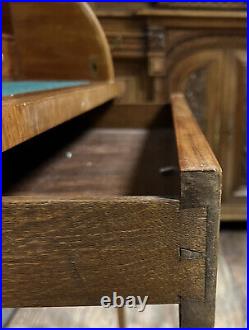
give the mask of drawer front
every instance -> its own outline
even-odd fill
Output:
[[[102,296],[111,295],[115,291],[125,297],[131,295],[149,296],[148,303],[179,303],[179,297],[186,297],[203,301],[205,293],[205,250],[206,210],[202,209],[179,211],[179,201],[156,198],[121,198],[110,200],[56,199],[22,198],[6,197],[3,202],[3,305],[7,307],[18,306],[60,306],[99,305]],[[191,225],[195,217],[195,226]]]

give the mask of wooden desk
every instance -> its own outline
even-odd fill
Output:
[[[119,99],[120,103],[168,102],[171,93],[183,93],[190,105],[191,109],[223,169],[222,219],[229,221],[241,221],[246,219],[246,47],[246,22],[247,16],[245,3],[190,3],[149,3],[142,2],[138,3],[125,3],[121,5],[117,3],[94,3],[94,9],[106,33],[110,45],[115,67],[116,77],[122,87],[122,95]]]
[[[3,104],[3,306],[8,307],[19,307],[99,305],[102,295],[111,295],[115,291],[124,296],[133,295],[148,295],[150,304],[180,304],[180,327],[212,327],[214,323],[217,252],[221,187],[221,169],[181,93],[172,95],[169,105],[117,105],[112,99],[118,94],[111,67],[105,68],[103,63],[113,65],[106,51],[101,54],[105,60],[101,61],[103,77],[87,84],[69,82],[69,88],[62,80],[59,87],[55,82],[50,82],[49,89],[38,90],[35,82],[27,92],[4,97]],[[34,18],[44,15],[48,21],[45,29],[54,24],[51,8],[56,4],[43,4],[37,11],[37,4],[13,4],[14,23],[22,22],[23,32],[19,31],[19,43],[23,54],[29,54],[23,63],[33,59],[34,67],[22,66],[28,76],[43,71],[37,64],[42,59],[36,47],[28,47],[26,22],[40,22]],[[82,21],[86,22],[90,16],[89,34],[93,17],[86,4],[60,4],[63,13],[77,14],[74,29]],[[52,67],[49,55],[44,59],[50,69],[48,77],[62,64]],[[42,37],[44,33],[44,24],[37,24],[34,30]],[[52,44],[44,39],[43,50]],[[101,39],[105,50],[108,50],[105,39]],[[98,24],[94,29],[95,34],[101,28]],[[61,16],[56,14],[57,20],[61,23]],[[93,73],[91,68],[85,78]],[[63,76],[61,70],[57,75]]]

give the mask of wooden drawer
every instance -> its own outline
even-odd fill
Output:
[[[102,297],[116,292],[124,297],[131,296],[148,296],[148,304],[180,304],[180,326],[185,327],[210,327],[214,326],[217,236],[219,223],[221,170],[182,95],[173,95],[170,105],[119,105],[109,102],[118,96],[118,87],[115,81],[113,64],[108,44],[100,24],[86,3],[36,5],[32,3],[17,5],[10,5],[15,42],[17,49],[20,77],[19,82],[4,83],[7,88],[2,104],[3,195],[3,266],[3,307],[18,307],[99,305]],[[129,29],[118,39],[119,24],[107,34],[113,38],[116,56],[130,59],[129,70],[125,63],[119,71],[123,79],[130,79],[133,71],[140,72],[145,63],[144,51],[147,46],[154,60],[160,59],[160,65],[150,62],[151,74],[157,75],[152,87],[161,91],[163,60],[157,47],[164,51],[164,38],[155,39],[158,28],[149,30],[150,44],[145,47],[144,31],[147,25],[141,24],[143,20],[137,19],[131,23],[124,17],[121,24]],[[139,79],[133,80],[134,85],[149,87],[143,75],[139,75]],[[58,16],[53,14],[59,6],[60,10]],[[47,24],[38,24],[43,17]]]
[[[129,102],[166,102],[171,93],[179,92],[184,93],[195,115],[223,169],[222,220],[229,221],[244,221],[246,217],[246,140],[245,136],[246,90],[246,3],[195,3],[166,3],[144,3],[138,8],[133,4],[125,3],[122,7],[105,4],[96,4],[95,11],[102,23],[104,29],[108,36],[113,33],[118,34],[117,40],[108,39],[110,44],[115,46],[112,50],[117,80],[121,80],[124,93],[119,101],[125,104]],[[143,38],[145,47],[143,51],[141,47]],[[130,66],[138,63],[135,69]],[[227,77],[233,77],[232,83]],[[138,35],[144,37],[138,39]],[[140,52],[134,45],[140,48]]]
[[[3,153],[3,303],[5,307],[20,306],[56,306],[99,305],[102,295],[111,295],[115,290],[124,296],[133,295],[149,295],[149,303],[181,303],[186,299],[196,300],[200,304],[210,304],[211,291],[215,289],[216,263],[216,249],[220,196],[220,169],[206,141],[195,122],[182,96],[177,95],[172,98],[172,104],[167,106],[144,105],[126,106],[109,103],[34,138]]]

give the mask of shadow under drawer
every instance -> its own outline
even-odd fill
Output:
[[[107,105],[99,108],[92,112],[85,114],[12,149],[3,154],[3,195],[22,195],[26,196],[56,194],[72,194],[88,196],[157,196],[175,199],[179,197],[179,178],[175,140],[170,115],[170,109],[153,106],[149,107],[134,107],[133,111],[138,112],[141,117],[149,115],[145,112],[151,112],[151,118],[144,123],[142,118],[137,124],[130,118],[131,126],[127,121],[120,125],[126,116],[131,115],[131,111],[125,111],[125,107]],[[107,117],[114,118],[111,113],[119,112],[120,122],[110,121]],[[133,113],[133,117],[138,115]]]

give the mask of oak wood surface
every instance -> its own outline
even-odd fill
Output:
[[[206,263],[205,286],[205,302],[200,302],[189,299],[182,299],[180,305],[180,323],[181,327],[213,327],[215,320],[216,279],[217,271],[217,254],[221,193],[221,169],[215,157],[199,127],[190,110],[184,98],[181,94],[176,94],[171,97],[173,117],[178,153],[179,166],[181,174],[181,196],[180,201],[182,210],[195,207],[207,207],[207,221],[206,226],[207,230],[206,245]],[[193,215],[193,222],[196,220]]]
[[[18,79],[72,79],[81,78],[102,81],[97,84],[91,84],[83,89],[69,89],[53,92],[36,93],[24,96],[12,96],[3,100],[3,151],[8,149],[47,130],[99,105],[117,96],[117,88],[114,82],[114,74],[112,60],[107,40],[99,22],[89,6],[85,3],[65,4],[61,3],[49,4],[43,3],[39,6],[35,3],[26,3],[18,4],[13,3],[4,5],[9,18],[6,23],[13,25],[14,33],[4,43],[4,77],[11,78],[13,69],[18,70]],[[10,40],[14,40],[16,48],[15,54],[10,51]],[[58,16],[52,13],[60,8]],[[11,60],[15,56],[15,62]]]
[[[239,229],[237,224],[228,228],[226,223],[222,225],[226,225],[221,231],[220,236],[217,295],[217,303],[215,328],[246,328],[246,231],[243,227]],[[48,328],[57,327],[79,327],[83,328],[98,327],[103,327],[114,328],[118,326],[117,319],[117,310],[114,308],[104,309],[101,307],[87,307],[63,308],[22,308],[18,310],[7,327],[13,328],[16,327],[44,327]],[[140,313],[135,309],[125,308],[126,326],[129,328],[144,328],[148,327],[163,328],[175,328],[179,326],[178,321],[178,305],[148,305],[144,312]]]
[[[19,79],[54,79],[99,80],[114,81],[114,73],[112,59],[108,43],[102,28],[97,18],[87,3],[40,3],[39,7],[35,2],[27,3],[11,3],[10,7],[15,40],[19,58],[20,72]]]
[[[79,293],[79,283],[70,275],[72,271],[63,253],[81,253],[85,251],[85,241],[76,237],[88,237],[88,231],[97,228],[104,230],[103,220],[111,228],[117,226],[114,232],[125,231],[122,227],[127,228],[130,237],[129,221],[133,224],[140,219],[146,225],[147,221],[152,221],[151,234],[155,229],[157,238],[151,242],[149,237],[144,241],[144,234],[137,234],[135,251],[146,254],[145,262],[154,269],[166,267],[155,279],[162,278],[163,295],[160,299],[160,290],[155,283],[148,286],[146,281],[151,279],[147,274],[143,290],[151,295],[151,302],[180,302],[179,297],[191,297],[200,301],[204,299],[204,290],[206,235],[206,208],[179,210],[179,202],[171,198],[179,197],[179,179],[174,138],[169,118],[162,123],[162,118],[166,119],[169,115],[167,108],[150,108],[151,113],[146,120],[135,122],[139,128],[113,128],[118,122],[107,115],[106,128],[92,128],[91,123],[98,122],[98,115],[103,118],[108,110],[107,106],[95,110],[4,153],[3,162],[6,174],[4,185],[4,233],[10,233],[6,237],[4,250],[6,271],[4,289],[6,293],[6,306],[18,305],[27,306],[97,304],[106,287],[96,272],[99,265],[97,256],[102,253],[101,243],[108,251],[108,242],[112,245],[120,244],[120,237],[110,234],[117,243],[111,243],[109,238],[104,240],[105,234],[90,233],[92,253],[87,253],[85,263],[81,257],[75,261],[82,269],[82,276],[94,283],[94,288],[87,292],[84,299],[79,294],[75,296],[76,288]],[[168,261],[164,264],[158,256],[148,258],[144,244],[146,240],[149,246],[158,245],[157,220],[166,222],[162,235],[169,244],[169,249],[163,248],[163,259]],[[115,275],[106,290],[123,289],[125,293],[143,288],[140,278],[139,285],[128,283],[121,274],[116,280]],[[123,244],[114,250],[117,261],[126,258],[137,259],[129,249],[123,254]],[[176,175],[173,181],[171,175],[163,177],[160,169],[172,165]],[[48,287],[52,287],[51,296],[41,290],[40,283],[41,276]],[[62,287],[54,284],[60,272],[68,284]],[[25,273],[24,263],[34,263],[37,271]],[[24,259],[20,264],[18,255],[10,248],[17,247]],[[174,271],[174,281],[181,281],[176,285],[168,282],[171,278],[171,271]],[[194,290],[188,282],[191,277],[195,277]],[[55,275],[51,273],[55,266],[56,259],[59,267]],[[134,197],[114,198],[119,195],[134,195]],[[35,230],[23,230],[24,223]],[[116,106],[117,111],[124,112],[125,107]],[[147,197],[137,196],[148,195],[161,196],[165,198]],[[168,211],[167,206],[172,204],[175,212]],[[146,211],[147,206],[154,209],[153,214]],[[29,242],[35,245],[31,255]],[[101,277],[108,270],[104,269],[100,270]],[[19,164],[18,171],[14,170],[17,160]],[[25,300],[19,298],[27,291]],[[11,246],[15,234],[16,244]],[[112,258],[104,254],[101,259]],[[124,120],[124,126],[132,123]],[[137,237],[141,237],[141,248]],[[94,200],[86,198],[95,195]],[[112,272],[119,267],[114,265]],[[146,128],[142,129],[140,124],[144,124]],[[64,245],[70,250],[65,252]],[[60,198],[54,198],[55,192]],[[54,221],[59,221],[55,228]],[[141,267],[140,262],[136,275]],[[96,194],[102,197],[96,199]],[[43,252],[37,256],[37,251]],[[12,290],[15,284],[19,286]],[[166,195],[172,199],[165,199]],[[52,240],[52,236],[59,239]],[[143,226],[139,223],[141,230]]]
[[[15,58],[15,43],[13,37],[9,34],[3,33],[2,36],[2,79],[5,80],[9,80],[15,78],[17,75],[17,68]]]
[[[208,10],[201,10],[197,12],[197,11],[192,9],[188,10],[182,10],[164,9],[160,8],[162,9],[142,9],[137,12],[137,13],[141,15],[156,16],[180,17],[184,17],[201,18],[205,17],[214,18],[218,18],[216,17],[223,18],[245,18],[246,14],[245,10],[237,11],[232,10],[228,11]]]
[[[171,247],[162,251],[166,269],[161,270],[164,264],[157,255],[148,259],[143,257],[154,270],[159,268],[156,278],[161,278],[162,282],[154,283],[141,281],[133,286],[125,281],[123,275],[106,286],[109,293],[118,287],[126,294],[131,290],[138,293],[141,288],[152,297],[151,303],[179,303],[181,307],[181,325],[213,326],[214,318],[214,297],[215,291],[217,231],[220,195],[220,168],[191,114],[183,97],[175,94],[172,103],[172,110],[181,179],[181,190],[180,203],[172,198],[179,198],[179,188],[175,182],[172,186],[178,189],[178,195],[166,193],[171,179],[167,175],[164,182],[160,176],[162,165],[171,154],[170,149],[175,143],[174,139],[165,137],[173,132],[168,121],[163,129],[154,107],[150,117],[151,125],[145,120],[146,129],[134,129],[114,128],[116,120],[106,120],[112,128],[91,128],[91,119],[86,120],[87,115],[98,121],[95,111],[82,116],[82,122],[77,120],[77,126],[73,122],[67,123],[72,135],[67,135],[66,124],[58,128],[61,132],[56,143],[50,145],[47,156],[45,150],[31,172],[27,169],[28,176],[18,173],[16,180],[4,183],[5,198],[4,219],[5,224],[4,231],[12,236],[16,233],[16,244],[29,263],[35,261],[38,265],[38,272],[33,274],[31,294],[27,294],[22,306],[61,306],[60,301],[63,297],[63,305],[76,305],[81,303],[85,305],[96,305],[103,294],[104,286],[96,270],[99,266],[96,256],[102,254],[102,260],[109,260],[102,250],[102,243],[108,248],[108,242],[115,247],[117,243],[103,240],[104,235],[95,232],[89,237],[102,237],[100,241],[91,240],[95,249],[92,253],[87,253],[86,259],[79,258],[72,264],[80,270],[80,278],[85,278],[93,283],[100,283],[101,287],[94,286],[94,290],[90,288],[83,301],[81,296],[75,296],[76,284],[68,273],[72,271],[67,262],[59,263],[58,271],[65,275],[67,282],[66,290],[57,285],[50,298],[47,294],[40,295],[41,290],[36,277],[38,273],[42,274],[43,281],[53,288],[55,279],[51,273],[54,268],[54,260],[59,260],[65,249],[53,244],[66,245],[70,251],[66,250],[70,255],[72,246],[77,246],[72,251],[85,251],[85,241],[76,239],[77,235],[88,236],[89,222],[101,230],[106,227],[97,225],[100,217],[107,223],[109,228],[113,226],[123,233],[123,221],[127,216],[131,223],[140,222],[140,215],[145,225],[149,221],[153,222],[150,233],[158,236],[156,223],[165,220],[168,227],[160,232]],[[14,283],[27,291],[31,281],[26,282],[30,275],[16,259],[16,255],[10,251],[12,245],[6,244],[4,252],[6,270],[4,287],[7,307],[20,303],[19,291],[24,295],[23,289],[12,291]],[[19,151],[31,144],[39,151],[43,150],[35,140],[6,152],[5,166],[10,169],[10,177],[14,173],[8,165],[16,159]],[[41,241],[34,239],[34,253],[45,250],[44,255],[48,255],[48,250],[53,251],[47,259],[28,253],[30,237],[42,237]],[[123,264],[129,264],[125,258],[123,263],[123,245],[115,250],[115,258]],[[55,230],[53,222],[47,224],[47,219],[59,221],[64,231],[72,234],[65,237],[58,224]],[[140,254],[145,252],[144,243],[144,236],[139,234],[141,238],[141,248],[136,237],[136,245]],[[23,221],[35,229],[33,233],[23,230]],[[124,258],[128,256],[135,262],[136,256],[126,249]],[[173,214],[166,209],[167,201],[175,206]],[[37,138],[45,141],[52,140],[48,133]],[[144,207],[144,200],[155,213],[148,213]],[[158,238],[150,242],[149,236],[146,240],[150,246],[158,243]],[[133,198],[129,197],[116,199],[117,195],[135,195]],[[172,269],[175,275],[173,281],[180,281],[175,284],[170,282]],[[22,226],[20,231],[13,229],[13,218],[17,227]],[[175,158],[174,169],[179,180],[178,169]],[[54,232],[58,240],[52,241],[50,234]],[[28,146],[26,155],[35,155]],[[20,275],[19,281],[8,279],[15,278],[13,274]],[[86,163],[86,169],[82,171],[82,158]],[[109,275],[105,268],[101,268],[100,273]],[[103,188],[100,199],[96,199],[96,195]],[[66,213],[71,221],[68,228]],[[112,178],[117,185],[113,191]],[[91,194],[95,195],[95,199],[87,199]],[[137,197],[141,195],[165,197]],[[45,267],[46,271],[42,273],[40,267]],[[130,234],[129,221],[126,226]],[[189,123],[189,131],[186,127],[185,122]],[[36,198],[26,196],[37,194]],[[61,194],[55,199],[54,193]],[[153,184],[147,180],[152,177]],[[91,266],[88,273],[87,265]],[[166,195],[172,199],[165,199]],[[165,286],[159,288],[160,283]]]
[[[225,11],[225,12],[235,10],[239,11],[243,11],[246,10],[246,4],[242,2],[180,2],[182,3],[174,2],[159,2],[155,3],[151,3],[154,8],[175,9],[180,10],[180,11],[184,9],[185,10],[191,9],[202,10]]]
[[[151,9],[143,9],[137,12],[137,16],[143,16],[148,17],[149,23],[159,24],[163,24],[164,27],[175,28],[195,28],[222,29],[228,28],[239,29],[245,27],[245,21],[247,16],[246,11],[211,11],[205,10],[196,12],[196,10],[181,10]]]
[[[82,115],[37,137],[3,153],[3,195],[17,195],[50,194],[59,193],[64,195],[81,193],[87,196],[144,195],[167,196],[171,198],[178,198],[180,194],[180,186],[177,159],[177,153],[171,117],[170,109],[159,106],[134,106],[128,107],[109,103]]]
[[[106,82],[100,83],[92,83],[88,85],[80,87],[64,88],[64,89],[11,96],[3,98],[2,107],[2,150],[4,151],[41,133],[70,119],[80,114],[90,110],[114,98],[117,94],[117,88],[115,83]]]
[[[4,307],[33,306],[60,306],[99,305],[102,295],[110,295],[115,291],[123,296],[134,295],[149,295],[149,303],[178,303],[180,295],[202,300],[204,293],[205,262],[203,257],[192,259],[179,258],[179,250],[185,230],[181,226],[182,216],[188,224],[191,220],[188,214],[179,215],[179,205],[178,201],[150,197],[84,200],[79,198],[69,199],[49,199],[8,197],[3,199],[3,234],[5,238],[3,248],[3,303]],[[199,237],[198,249],[205,249],[205,240],[201,233],[205,234],[205,209],[192,210],[198,219],[195,228],[191,228],[193,235],[189,231],[189,238]],[[198,244],[194,239],[193,244]],[[194,281],[188,280],[194,277]]]
[[[188,106],[184,97],[182,94],[173,94],[171,97],[173,118],[175,131],[178,154],[179,167],[181,172],[200,171],[216,171],[220,173],[221,169],[218,162],[211,149],[197,122]]]
[[[217,29],[239,29],[244,28],[247,15],[245,10],[239,11],[229,10],[231,11],[200,10],[196,11],[195,9],[190,10],[158,9],[141,8],[132,12],[127,10],[119,10],[113,11],[100,9],[95,11],[97,15],[100,19],[118,19],[123,20],[127,18],[134,17],[138,19],[143,18],[147,18],[148,23],[152,23],[158,26],[162,25],[171,29],[175,28],[208,29],[214,30]]]
[[[223,203],[222,219],[234,221],[241,219],[246,219],[245,207],[247,199],[245,195],[238,197],[237,193],[241,186],[246,186],[246,173],[245,169],[246,157],[245,119],[246,99],[246,16],[246,3],[228,3],[126,3],[121,6],[117,3],[96,3],[94,9],[106,33],[113,54],[117,80],[121,81],[123,92],[119,99],[119,103],[136,102],[148,102],[162,100],[167,102],[171,92],[180,92],[185,94],[202,130],[203,130],[212,149],[223,169],[223,188],[222,205]],[[150,49],[153,43],[155,47],[153,53]],[[163,78],[157,75],[163,73]]]
[[[116,289],[121,295],[138,294],[151,296],[151,303],[180,303],[181,326],[212,326],[214,319],[217,229],[220,204],[220,168],[181,96],[174,96],[172,100],[173,115],[181,176],[181,194],[180,203],[170,194],[171,199],[150,197],[137,197],[137,195],[152,195],[166,197],[168,178],[163,182],[160,176],[166,166],[161,163],[166,154],[159,148],[167,146],[165,135],[158,129],[154,132],[137,130],[132,132],[138,135],[137,144],[133,142],[131,132],[124,131],[92,130],[72,151],[63,149],[64,154],[47,162],[45,156],[39,164],[45,167],[35,167],[33,182],[21,177],[20,189],[22,197],[5,197],[3,211],[4,219],[3,230],[5,238],[4,245],[4,306],[35,306],[96,305],[104,294],[110,294]],[[22,53],[21,71],[24,77],[62,78],[60,67],[65,67],[65,59],[70,64],[63,73],[63,78],[78,78],[83,69],[71,58],[72,44],[66,46],[62,57],[55,63],[56,53],[47,53],[52,44],[56,51],[60,51],[60,39],[51,39],[42,50],[41,43],[35,43],[38,36],[48,35],[48,30],[57,26],[60,35],[69,40],[66,30],[62,29],[62,16],[68,14],[66,5],[60,3],[63,14],[54,25],[48,5],[38,7],[33,4],[27,4],[23,7],[13,4],[12,11],[15,35],[19,52]],[[85,102],[78,90],[70,101],[46,94],[45,103],[40,104],[41,100],[31,98],[41,95],[32,95],[28,102],[19,97],[8,100],[8,106],[12,105],[12,111],[4,111],[8,119],[22,124],[18,115],[24,111],[25,116],[35,115],[34,124],[30,132],[17,130],[12,141],[4,150],[14,146],[90,109],[85,109]],[[96,54],[85,56],[88,68],[84,71],[93,79],[105,78],[113,88],[113,72],[107,44],[103,38],[103,32],[95,22],[92,26],[99,31],[102,54],[100,61]],[[77,109],[56,121],[49,122],[50,117],[43,117],[41,127],[37,120],[37,111],[47,109],[52,98],[51,109],[55,111],[63,107]],[[99,193],[98,176],[102,180],[103,195],[136,195],[135,199],[128,197],[87,200],[85,196]],[[51,186],[51,192],[66,192],[68,196],[58,198],[45,196],[36,198],[23,196],[25,184],[32,193],[37,189],[37,195],[46,194]],[[70,197],[71,177],[68,181],[68,168],[72,171],[75,184],[78,172],[84,174],[77,182],[82,197]],[[39,24],[28,34],[30,23],[27,17],[36,22],[42,18],[47,24]],[[108,169],[112,170],[110,176],[117,185],[117,190],[108,187]],[[75,9],[74,18],[82,15],[80,3],[69,8]],[[161,93],[161,77],[155,77],[154,88]],[[77,159],[85,154],[86,170],[82,172],[82,165]],[[123,150],[122,157],[113,162],[111,155]],[[106,101],[114,97],[115,92],[108,89],[110,94],[104,92]],[[97,99],[95,90],[92,108],[104,102]],[[164,156],[159,158],[153,154],[156,145]],[[137,157],[141,157],[135,176],[129,180],[137,163]],[[86,21],[96,20],[87,7],[86,12],[90,15]],[[10,126],[5,127],[6,138],[10,138]],[[109,154],[105,151],[112,142],[113,148]],[[76,163],[64,162],[73,158],[76,154]],[[14,184],[14,196],[18,189],[18,180]],[[126,159],[128,161],[127,172],[123,171]],[[96,180],[93,185],[90,179],[94,173]],[[152,177],[154,186],[147,181],[147,177]],[[125,186],[131,182],[133,190]],[[106,62],[103,71],[101,71],[102,62]],[[77,24],[73,27],[74,33],[78,28]],[[191,122],[187,129],[185,121]],[[92,167],[94,156],[97,160]],[[41,72],[43,64],[47,68]],[[34,43],[30,44],[31,36]],[[104,164],[98,161],[104,159]]]
[[[98,129],[89,131],[82,132],[80,137],[75,141],[68,143],[58,149],[45,149],[50,140],[46,139],[44,143],[21,149],[18,154],[13,152],[10,156],[4,155],[3,167],[5,172],[4,187],[4,194],[25,195],[41,194],[46,195],[56,193],[65,195],[81,193],[87,196],[144,195],[166,196],[173,198],[179,195],[177,183],[179,179],[176,171],[165,176],[161,172],[163,168],[178,166],[174,157],[173,140],[170,132],[161,130],[153,132],[149,132],[145,130],[127,129]],[[164,152],[165,146],[168,150],[168,155]],[[59,139],[52,144],[60,143]],[[33,160],[28,156],[31,152]],[[19,165],[16,170],[17,160]]]

